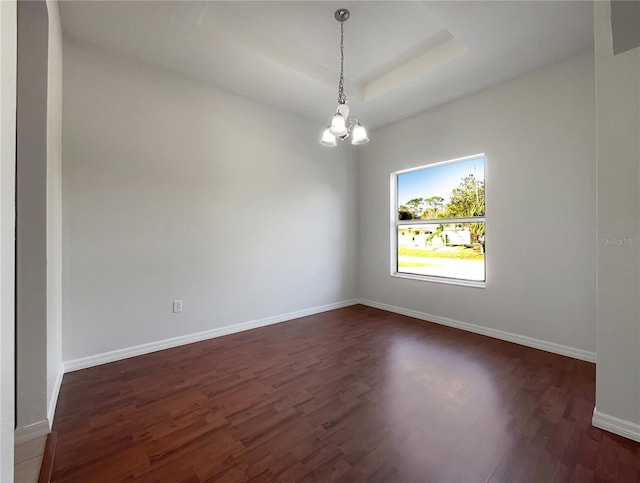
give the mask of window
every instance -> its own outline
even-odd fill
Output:
[[[392,174],[392,206],[393,210],[392,247],[392,275],[409,278],[477,286],[484,286],[485,278],[485,178],[484,174],[485,156],[481,154],[398,172]]]

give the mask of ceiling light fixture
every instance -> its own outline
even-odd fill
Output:
[[[336,139],[345,140],[350,134],[352,137],[351,144],[355,145],[366,144],[369,140],[365,128],[361,125],[357,119],[353,117],[349,117],[349,109],[347,105],[347,98],[344,91],[344,22],[350,17],[350,12],[346,9],[340,9],[335,12],[335,19],[340,22],[341,33],[340,42],[340,74],[338,88],[338,106],[329,126],[324,130],[320,143],[329,146],[336,146]]]

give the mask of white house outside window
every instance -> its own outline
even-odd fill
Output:
[[[480,154],[403,171],[392,173],[392,210],[393,214],[392,247],[392,275],[410,278],[478,286],[484,286],[485,280],[485,156]]]

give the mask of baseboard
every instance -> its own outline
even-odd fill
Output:
[[[596,427],[635,441],[640,443],[640,424],[635,423],[602,413],[595,408],[594,409],[592,420],[592,424]]]
[[[150,353],[170,348],[236,333],[283,322],[357,304],[359,303],[359,299],[352,299],[279,315],[214,329],[135,346],[77,359],[70,360],[64,362],[64,372],[66,373],[128,358]]]
[[[364,305],[415,318],[491,337],[550,352],[590,362],[596,362],[596,352],[591,352],[542,340],[485,327],[444,317],[434,315],[360,298],[360,303]]]
[[[21,444],[46,435],[49,433],[49,423],[47,419],[40,421],[22,427],[16,428],[14,435],[14,444],[16,445]]]
[[[47,416],[49,428],[50,432],[52,430],[55,415],[55,411],[62,382],[64,374],[64,366],[61,361],[58,372],[51,396],[48,406]]]
[[[16,428],[14,435],[14,444],[21,444],[43,436],[49,434],[53,425],[55,410],[64,373],[62,362],[59,367],[57,375],[47,409],[47,419],[21,427]]]

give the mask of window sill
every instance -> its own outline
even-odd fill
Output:
[[[486,288],[486,281],[477,281],[457,279],[413,274],[395,272],[390,274],[393,277],[428,282],[432,282],[436,283],[454,285],[477,288]]]

